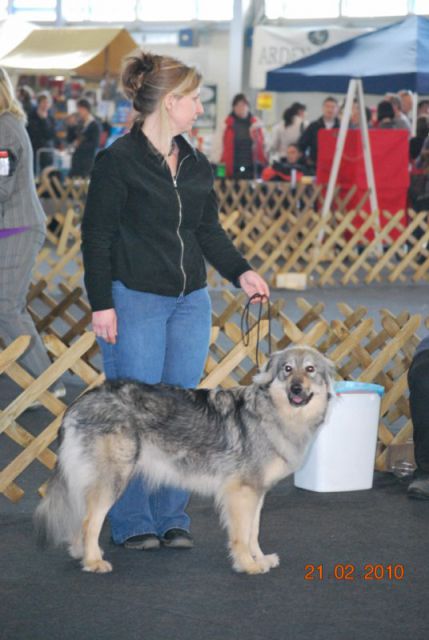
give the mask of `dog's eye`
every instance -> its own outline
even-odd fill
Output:
[[[292,367],[289,365],[285,365],[285,370],[288,374],[289,373],[292,371]]]
[[[309,373],[313,373],[315,370],[314,366],[310,365],[306,366],[306,371]]]

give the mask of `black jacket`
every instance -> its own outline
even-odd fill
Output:
[[[95,156],[99,145],[100,137],[100,128],[97,121],[93,119],[79,134],[78,132],[79,144],[73,154],[72,158],[70,174],[71,177],[85,177],[89,175],[93,166]]]
[[[113,307],[112,292],[112,280],[118,280],[131,289],[169,296],[187,294],[206,285],[205,257],[224,277],[237,284],[239,275],[252,267],[239,254],[218,221],[218,202],[213,187],[213,174],[207,158],[188,144],[182,136],[175,137],[179,148],[179,159],[177,173],[174,181],[168,166],[152,148],[140,128],[134,127],[132,131],[98,154],[92,174],[82,225],[82,245],[85,273],[85,282],[91,306],[94,311]]]
[[[55,125],[55,121],[53,117],[49,115],[45,118],[40,116],[35,108],[30,114],[28,120],[27,129],[33,149],[33,154],[34,172],[41,170],[48,166],[53,164],[53,152],[41,152],[38,154],[39,149],[43,149],[54,148],[56,138]]]
[[[318,130],[326,128],[323,117],[320,118],[310,123],[308,127],[303,132],[298,142],[298,145],[303,154],[307,157],[307,163],[310,164],[316,165],[317,161]],[[340,122],[338,118],[335,118],[334,127],[332,128],[339,128]]]
[[[53,117],[49,115],[45,118],[40,116],[35,108],[30,114],[28,120],[27,128],[34,152],[35,155],[38,149],[48,147],[53,147],[55,140],[55,121]]]

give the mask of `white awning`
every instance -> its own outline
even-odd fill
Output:
[[[4,67],[21,73],[34,74],[44,73],[53,75],[67,72],[88,77],[100,77],[107,71],[113,74],[119,74],[123,58],[139,47],[128,31],[122,28],[50,28],[38,29],[29,34],[21,43],[0,60],[0,65]]]
[[[39,28],[35,24],[24,21],[18,17],[14,16],[11,16],[0,22],[0,60],[18,46],[30,33]]]

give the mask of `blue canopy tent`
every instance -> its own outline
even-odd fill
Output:
[[[268,72],[267,77],[266,89],[270,91],[316,91],[342,93],[347,91],[350,78],[361,78],[365,92],[373,94],[382,94],[403,89],[409,89],[416,93],[425,94],[429,93],[429,19],[419,16],[409,16],[405,20],[364,35],[359,36],[326,49],[298,61]]]

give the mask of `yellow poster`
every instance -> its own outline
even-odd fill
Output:
[[[259,92],[257,95],[257,102],[256,106],[257,110],[269,110],[273,108],[273,97],[272,93],[266,92]]]

